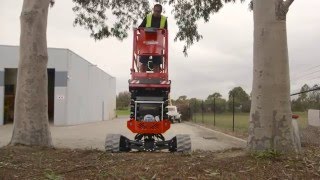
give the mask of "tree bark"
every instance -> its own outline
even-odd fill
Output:
[[[48,147],[52,146],[52,142],[48,118],[48,93],[47,64],[48,60],[46,35],[49,0],[24,0],[20,19],[21,25],[20,48],[20,59],[18,71],[16,95],[15,100],[14,127],[12,138],[10,144],[13,145],[19,144],[26,145],[47,146]]]
[[[253,71],[253,77],[252,100],[250,116],[250,120],[248,146],[249,150],[255,151],[274,150],[282,152],[287,151],[297,151],[297,145],[293,139],[292,116],[290,100],[290,83],[287,42],[286,21],[286,15],[293,0],[281,1],[283,0],[254,0],[253,4],[254,18],[254,48]]]

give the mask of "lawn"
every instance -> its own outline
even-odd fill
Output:
[[[130,114],[129,110],[116,110],[117,117],[118,116],[129,116]]]
[[[232,131],[233,129],[233,117],[232,113],[224,113],[222,114],[216,114],[215,121],[215,127],[220,129]],[[234,131],[245,133],[248,131],[249,113],[235,113],[234,122]],[[193,122],[207,124],[213,126],[214,124],[214,114],[212,113],[204,113],[203,118],[201,113],[198,113],[193,116]],[[292,114],[296,114],[300,116],[298,120],[298,123],[300,128],[305,128],[307,125],[307,112],[295,112]]]
[[[215,121],[215,126],[214,123],[214,114],[212,113],[204,113],[203,118],[201,113],[196,113],[193,117],[192,121],[198,123],[202,123],[207,125],[216,129],[219,129],[223,131],[233,131],[233,117],[232,113],[228,113],[216,114]],[[249,113],[235,113],[234,122],[234,131],[244,135],[246,135],[248,130],[249,118]],[[300,116],[298,120],[299,127],[304,129],[307,125],[307,112],[295,112],[292,114],[296,114]],[[129,116],[130,113],[129,110],[117,110],[117,116]]]

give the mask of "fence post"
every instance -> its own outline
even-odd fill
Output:
[[[215,125],[215,118],[216,112],[215,105],[216,107],[215,101],[215,97],[214,99],[214,104],[213,108],[214,116],[214,127]]]
[[[202,101],[201,110],[202,108],[202,123],[204,123],[204,101]]]
[[[192,106],[189,101],[189,109],[188,107],[189,112],[189,116],[191,121],[193,121],[193,115],[192,110]]]
[[[196,107],[197,103],[195,100],[194,107],[194,119],[196,123],[197,121],[197,117],[196,119],[197,115],[196,113],[198,112],[196,112],[197,110],[197,105]]]
[[[234,98],[234,94],[232,94],[233,100],[233,131],[234,133],[235,119],[235,111]]]

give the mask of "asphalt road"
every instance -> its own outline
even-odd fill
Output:
[[[69,148],[74,149],[78,148],[83,149],[97,149],[104,150],[104,144],[105,138],[107,133],[117,134],[121,134],[133,140],[134,134],[129,131],[126,126],[127,118],[122,117],[112,120],[94,123],[80,125],[70,126],[51,126],[50,128],[54,145],[55,147],[60,148]],[[211,130],[201,126],[190,123],[174,123],[171,127],[164,135],[166,139],[170,139],[177,134],[190,134],[192,146],[192,150],[206,150],[215,151],[233,148],[243,148],[247,145],[245,141],[219,132]],[[0,147],[7,145],[9,142],[12,134],[13,124],[8,124],[10,125],[0,126]]]

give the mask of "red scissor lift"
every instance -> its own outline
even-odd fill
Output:
[[[132,132],[136,134],[133,141],[119,134],[111,134],[107,135],[105,147],[107,151],[117,152],[120,151],[130,151],[134,149],[141,151],[152,151],[166,149],[172,152],[176,151],[185,152],[191,150],[191,143],[190,136],[183,134],[178,135],[167,141],[162,134],[166,132],[170,127],[170,122],[167,114],[168,98],[170,91],[171,82],[168,78],[168,33],[166,29],[150,28],[140,28],[134,29],[133,36],[133,48],[131,74],[131,78],[129,81],[129,90],[131,94],[130,113],[130,120],[127,121],[127,126]],[[160,58],[161,62],[160,67],[158,72],[154,72],[155,67],[151,58]],[[146,71],[144,72],[141,71],[141,65],[139,59],[143,57],[148,59]]]

